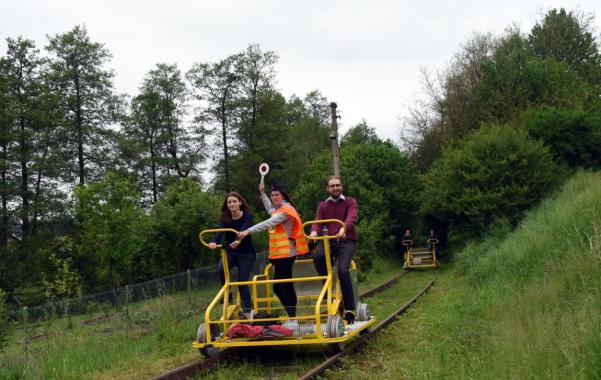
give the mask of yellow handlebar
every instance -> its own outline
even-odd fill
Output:
[[[317,224],[319,224],[332,223],[332,222],[340,224],[343,232],[343,236],[344,236],[346,232],[346,228],[345,224],[341,221],[337,219],[328,219],[324,220],[319,220],[309,221],[305,222],[302,226],[303,232],[304,234],[304,227],[308,225]],[[306,238],[313,240],[318,240],[333,239],[339,237],[336,235],[320,236],[312,237],[309,235],[305,234]]]
[[[207,247],[209,247],[209,243],[208,243],[203,239],[203,235],[210,233],[227,232],[232,232],[237,235],[238,235],[238,231],[234,229],[228,228],[221,228],[217,229],[213,229],[203,230],[199,235],[199,239],[202,244]],[[220,244],[215,247],[220,248],[221,248],[223,244]]]

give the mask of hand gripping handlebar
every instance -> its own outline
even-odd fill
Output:
[[[340,220],[336,219],[327,219],[323,220],[320,220],[308,221],[302,224],[303,231],[304,234],[304,227],[310,225],[316,224],[337,223],[341,225],[341,228],[343,232],[343,236],[346,232],[346,227],[344,223]],[[333,235],[321,236],[312,237],[309,235],[305,234],[306,238],[312,240],[317,240],[334,239],[339,237],[337,235]]]
[[[201,243],[202,244],[207,247],[209,246],[209,242],[208,244],[203,238],[203,235],[211,233],[226,232],[232,232],[237,235],[238,235],[238,231],[234,229],[228,228],[220,228],[218,229],[213,229],[203,230],[199,235],[199,239]],[[221,248],[223,244],[220,244],[215,247],[220,248]]]

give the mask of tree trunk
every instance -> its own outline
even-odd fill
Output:
[[[35,187],[33,210],[33,214],[31,219],[32,221],[32,235],[36,236],[37,230],[37,220],[39,212],[38,213],[39,207],[39,200],[41,192],[41,182],[43,175],[42,169],[38,170],[36,182]],[[41,161],[42,163],[42,168],[47,156],[48,150],[48,138],[46,137],[44,146],[44,150]]]
[[[151,137],[150,141],[150,145],[151,167],[151,174],[152,188],[153,204],[157,202],[158,190],[156,175],[156,160],[154,146],[154,142],[153,137]]]
[[[3,190],[1,193],[2,203],[2,210],[0,230],[0,243],[2,247],[6,247],[8,244],[8,206],[8,195],[6,190],[8,186],[7,187],[7,183],[6,170],[2,169],[0,173],[1,181],[2,186]],[[2,152],[1,156],[3,161],[6,162],[7,158],[7,153],[8,149],[7,144],[2,144]]]
[[[229,164],[229,159],[227,141],[227,128],[225,112],[225,100],[222,103],[222,115],[221,119],[222,133],[222,138],[224,154],[224,165],[225,183],[225,187],[226,193],[230,193],[230,187]]]
[[[84,136],[82,116],[81,103],[81,98],[79,80],[78,76],[76,74],[75,78],[76,100],[76,108],[75,106],[76,120],[77,137],[78,151],[78,166],[79,178],[80,180],[79,185],[82,186],[85,184],[85,173],[84,150]]]
[[[22,203],[21,217],[22,221],[22,241],[26,246],[29,235],[30,231],[29,204],[28,183],[29,176],[27,164],[27,156],[28,150],[27,141],[25,137],[25,121],[22,116],[19,121],[20,133],[19,140],[20,148],[19,146],[20,153],[21,175],[20,192]]]

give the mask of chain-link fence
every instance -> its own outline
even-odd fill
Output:
[[[28,322],[85,314],[91,314],[102,311],[106,312],[110,309],[120,311],[126,309],[128,304],[151,299],[176,292],[188,292],[191,301],[191,292],[209,286],[217,286],[219,282],[218,265],[213,265],[139,283],[133,284],[99,293],[55,301],[32,307],[25,307],[10,312],[10,318],[14,321],[27,323]],[[251,276],[260,272],[265,267],[268,260],[267,252],[259,252]],[[235,267],[230,273],[235,281],[236,271]]]
[[[100,293],[67,299],[12,311],[4,346],[0,347],[0,378],[79,378],[83,372],[89,374],[108,369],[118,362],[137,361],[141,354],[153,353],[160,356],[167,352],[176,352],[195,338],[204,316],[204,311],[221,287],[217,264],[140,283],[132,284]],[[257,254],[257,259],[251,275],[262,273],[268,261],[268,255],[264,252]],[[237,281],[237,272],[234,268],[230,273],[232,280]]]

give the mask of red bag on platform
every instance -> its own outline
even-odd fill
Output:
[[[263,326],[253,326],[246,324],[237,324],[232,326],[228,330],[227,335],[229,338],[244,337],[255,337],[259,335],[263,331]]]

